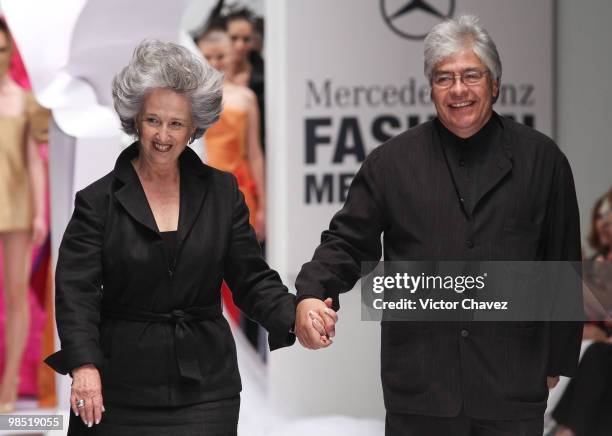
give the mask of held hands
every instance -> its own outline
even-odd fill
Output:
[[[92,364],[87,364],[76,368],[72,372],[73,378],[70,401],[73,412],[76,416],[80,416],[84,424],[91,428],[94,423],[98,425],[105,410],[103,403],[100,374],[97,368]]]
[[[298,305],[296,311],[296,317],[295,332],[299,341],[305,348],[314,349],[326,348],[334,342],[330,338],[335,337],[335,325],[338,321],[338,317],[335,311],[331,309],[332,301],[331,297],[323,301],[316,298],[308,298],[301,301]]]

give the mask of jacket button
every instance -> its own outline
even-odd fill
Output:
[[[474,243],[470,240],[467,240],[465,243],[468,249],[469,247],[470,249],[474,247]]]
[[[467,338],[469,335],[469,331],[465,329],[462,329],[460,333],[463,338]]]

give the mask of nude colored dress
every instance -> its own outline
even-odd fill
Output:
[[[32,93],[24,91],[24,112],[18,116],[10,116],[0,115],[0,232],[27,230],[31,228],[32,220],[32,199],[27,161],[27,132],[31,131],[33,136],[37,143],[46,142],[48,127],[48,111],[37,104]]]

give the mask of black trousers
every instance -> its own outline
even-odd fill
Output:
[[[462,409],[458,416],[451,418],[386,412],[385,436],[543,436],[543,417],[526,420],[484,420],[467,417]]]

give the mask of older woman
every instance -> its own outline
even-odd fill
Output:
[[[114,104],[126,133],[136,135],[139,139],[119,155],[114,171],[76,194],[75,209],[61,244],[56,277],[56,314],[62,349],[45,361],[57,371],[73,375],[69,435],[90,434],[94,423],[95,434],[114,435],[231,435],[236,433],[241,387],[234,342],[228,324],[222,315],[219,289],[224,278],[231,287],[237,306],[268,329],[271,350],[293,343],[295,300],[261,256],[243,197],[233,176],[202,164],[186,143],[196,140],[217,119],[221,110],[222,76],[179,45],[152,41],[139,44],[129,65],[113,79]],[[323,321],[334,322],[329,315]]]

